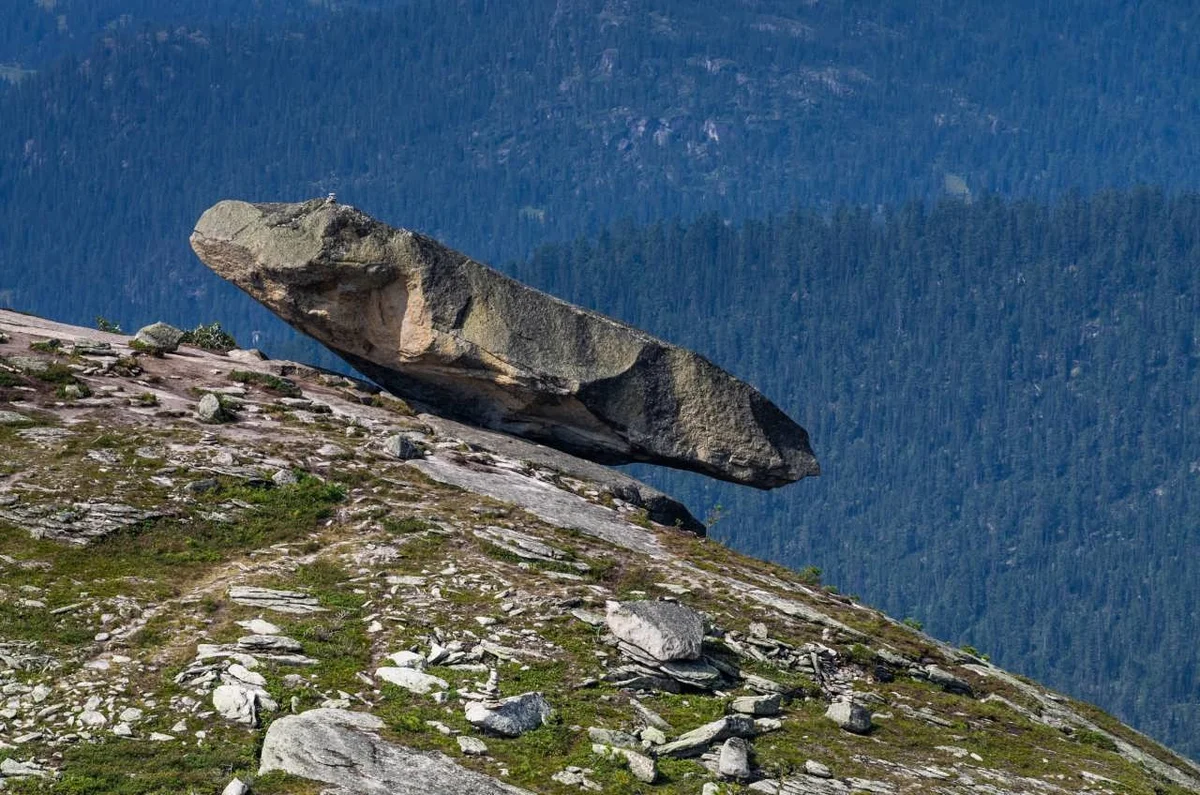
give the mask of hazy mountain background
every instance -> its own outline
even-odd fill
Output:
[[[1193,638],[1200,585],[1200,284],[1200,198],[1200,13],[1188,2],[718,2],[607,0],[294,2],[16,0],[0,10],[0,304],[77,323],[102,315],[131,327],[160,318],[187,325],[216,319],[277,356],[323,356],[200,266],[185,243],[196,216],[219,198],[300,199],[336,191],[340,200],[436,236],[523,279],[696,348],[759,386],[810,429],[825,475],[768,495],[662,472],[642,473],[688,499],[699,514],[719,503],[727,510],[712,532],[745,550],[825,571],[827,580],[944,638],[976,646],[1002,664],[1097,703],[1193,757],[1200,757],[1200,649]]]

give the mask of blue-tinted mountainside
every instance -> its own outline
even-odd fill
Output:
[[[923,618],[936,633],[973,642],[1005,662],[1103,704],[1197,756],[1196,651],[1178,647],[1191,633],[1195,492],[1195,261],[1189,205],[1140,193],[1054,207],[995,204],[986,193],[1056,203],[1066,192],[1153,183],[1169,191],[1200,188],[1200,10],[1190,3],[1074,2],[717,3],[581,1],[390,3],[382,10],[280,2],[272,14],[215,5],[201,17],[175,5],[91,4],[133,17],[109,32],[103,12],[90,23],[104,38],[65,44],[44,31],[44,8],[28,34],[10,34],[2,57],[38,70],[0,94],[0,304],[79,323],[103,314],[130,326],[161,318],[188,325],[218,319],[276,355],[316,356],[278,323],[195,261],[185,242],[198,214],[222,197],[291,200],[332,192],[388,221],[424,230],[484,260],[523,262],[539,244],[595,235],[614,222],[717,216],[680,229],[689,248],[629,225],[575,257],[544,252],[515,268],[525,279],[695,346],[759,385],[809,426],[827,475],[777,495],[691,490],[696,509],[720,499],[732,512],[716,532],[798,564],[815,564],[872,603]],[[976,200],[877,227],[871,221],[909,216],[879,207],[950,195]],[[813,208],[818,216],[730,227],[797,206]]]
[[[1194,641],[1195,608],[1200,595],[1200,195],[1168,199],[1152,190],[1040,205],[993,200],[923,209],[913,205],[881,215],[843,209],[826,218],[803,212],[733,227],[709,217],[692,224],[618,228],[589,243],[550,247],[514,269],[517,276],[573,301],[601,309],[698,350],[764,389],[811,432],[823,476],[766,495],[660,470],[638,473],[700,509],[720,503],[727,514],[712,531],[734,546],[799,568],[815,564],[831,582],[897,615],[920,619],[934,634],[991,654],[997,661],[1104,706],[1195,757],[1200,756],[1199,650]]]

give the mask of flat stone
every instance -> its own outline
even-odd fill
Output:
[[[468,704],[465,710],[465,716],[468,721],[479,728],[501,735],[515,737],[543,725],[552,713],[552,708],[541,693],[527,693],[517,696],[506,698],[494,703],[476,702]]]
[[[617,638],[639,648],[655,660],[662,662],[677,660],[695,660],[700,658],[704,631],[704,622],[697,612],[675,602],[651,601],[633,601],[629,602],[609,602],[607,606],[606,622],[609,629]]]
[[[824,779],[832,778],[832,772],[827,766],[814,760],[806,760],[804,767],[804,771],[809,775]]]
[[[780,713],[782,697],[778,694],[756,696],[745,696],[737,698],[731,703],[731,709],[736,712],[753,716],[773,716]]]
[[[286,654],[303,652],[303,647],[300,642],[285,636],[273,634],[256,634],[240,638],[236,643],[239,649],[252,653],[279,653]]]
[[[0,412],[0,425],[14,425],[30,423],[32,420],[24,415],[11,411],[4,410]]]
[[[488,754],[488,748],[485,742],[481,739],[465,735],[459,735],[457,741],[460,749],[464,755],[473,756],[481,756]]]
[[[408,401],[434,407],[451,418],[508,432],[605,464],[645,462],[693,470],[734,482],[770,489],[819,472],[806,432],[756,390],[697,355],[625,325],[535,291],[424,236],[385,225],[352,208],[322,199],[299,204],[218,203],[200,217],[190,243],[202,262],[264,304],[292,326],[316,338],[377,384]]]
[[[973,688],[967,681],[948,672],[934,665],[927,665],[923,669],[930,682],[942,688],[948,692],[971,696],[973,692]]]
[[[421,695],[427,694],[435,690],[449,690],[449,684],[441,678],[424,673],[414,668],[404,667],[381,667],[375,671],[375,676],[383,681]]]
[[[301,592],[270,589],[247,586],[231,586],[228,591],[229,598],[237,603],[288,614],[305,614],[325,611],[320,607],[316,598]]]
[[[753,737],[756,733],[754,722],[748,717],[740,715],[730,715],[692,730],[657,749],[658,756],[670,756],[680,758],[699,756],[712,744],[733,737]]]
[[[259,775],[276,771],[336,786],[339,795],[531,795],[525,791],[462,767],[441,753],[417,751],[385,741],[377,733],[385,727],[383,721],[371,715],[339,709],[315,709],[300,714],[281,717],[270,725],[263,743]]]

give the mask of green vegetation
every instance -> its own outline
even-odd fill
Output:
[[[202,349],[222,352],[226,352],[238,347],[237,342],[233,335],[223,329],[221,323],[215,321],[206,325],[201,324],[190,330],[185,330],[181,343]]]
[[[231,380],[248,385],[256,385],[271,393],[284,397],[298,397],[302,396],[302,391],[292,380],[267,373],[241,370],[232,370],[229,375]]]
[[[95,324],[97,329],[104,332],[115,333],[119,334],[123,333],[120,324],[114,322],[98,314],[95,319]]]

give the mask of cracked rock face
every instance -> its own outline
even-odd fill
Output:
[[[202,216],[191,239],[193,249],[210,268],[243,289],[297,329],[317,339],[389,391],[456,419],[527,438],[603,464],[645,462],[696,471],[724,480],[764,488],[777,487],[820,472],[805,431],[760,393],[700,356],[612,320],[531,289],[420,234],[387,226],[352,208],[318,200],[299,204],[218,203]]]

